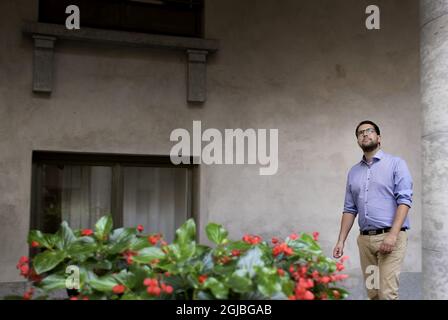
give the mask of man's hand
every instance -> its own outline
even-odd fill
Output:
[[[390,253],[394,250],[397,240],[397,236],[389,232],[383,241],[379,249],[380,253],[386,254]]]
[[[335,247],[333,251],[333,256],[334,258],[338,258],[342,257],[343,253],[344,245],[344,243],[340,242],[338,242]]]

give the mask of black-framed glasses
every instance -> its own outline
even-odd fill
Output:
[[[367,134],[368,135],[377,131],[373,128],[366,128],[368,129],[358,131],[357,136],[358,138],[362,136],[364,136],[364,134]]]

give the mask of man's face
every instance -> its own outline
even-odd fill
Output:
[[[358,129],[357,134],[357,138],[358,144],[364,152],[369,152],[375,150],[378,146],[381,141],[381,137],[377,134],[373,126],[369,124],[362,124]]]

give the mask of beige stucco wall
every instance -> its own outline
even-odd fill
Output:
[[[279,130],[279,170],[275,176],[258,176],[259,165],[201,166],[201,222],[214,221],[224,224],[234,238],[246,233],[258,233],[265,237],[285,236],[294,231],[319,231],[324,251],[330,255],[338,234],[347,170],[362,157],[354,135],[355,124],[365,119],[376,121],[382,129],[383,149],[406,159],[413,176],[415,189],[414,206],[410,212],[412,228],[404,271],[421,272],[421,155],[420,138],[418,1],[383,0],[375,1],[381,8],[381,31],[367,31],[364,26],[366,1],[352,0],[296,0],[206,1],[206,37],[220,39],[221,50],[207,60],[208,101],[202,106],[187,105],[186,101],[185,56],[180,53],[156,49],[139,49],[66,42],[56,43],[54,90],[51,97],[31,94],[32,41],[20,32],[22,19],[37,20],[36,1],[18,0],[1,0],[0,5],[0,220],[0,282],[19,280],[15,266],[17,259],[27,253],[26,236],[29,227],[32,150],[107,152],[139,154],[168,154],[172,145],[168,138],[174,128],[192,129],[192,120],[201,120],[203,128],[262,128]],[[359,273],[355,226],[346,247],[346,254],[351,257],[347,265],[351,274]]]

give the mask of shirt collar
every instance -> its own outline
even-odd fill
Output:
[[[378,161],[381,160],[384,155],[384,153],[380,148],[380,151],[379,149],[375,155],[374,155],[372,159],[377,159]],[[361,162],[363,162],[367,164],[367,162],[364,155],[363,156],[361,160]]]

